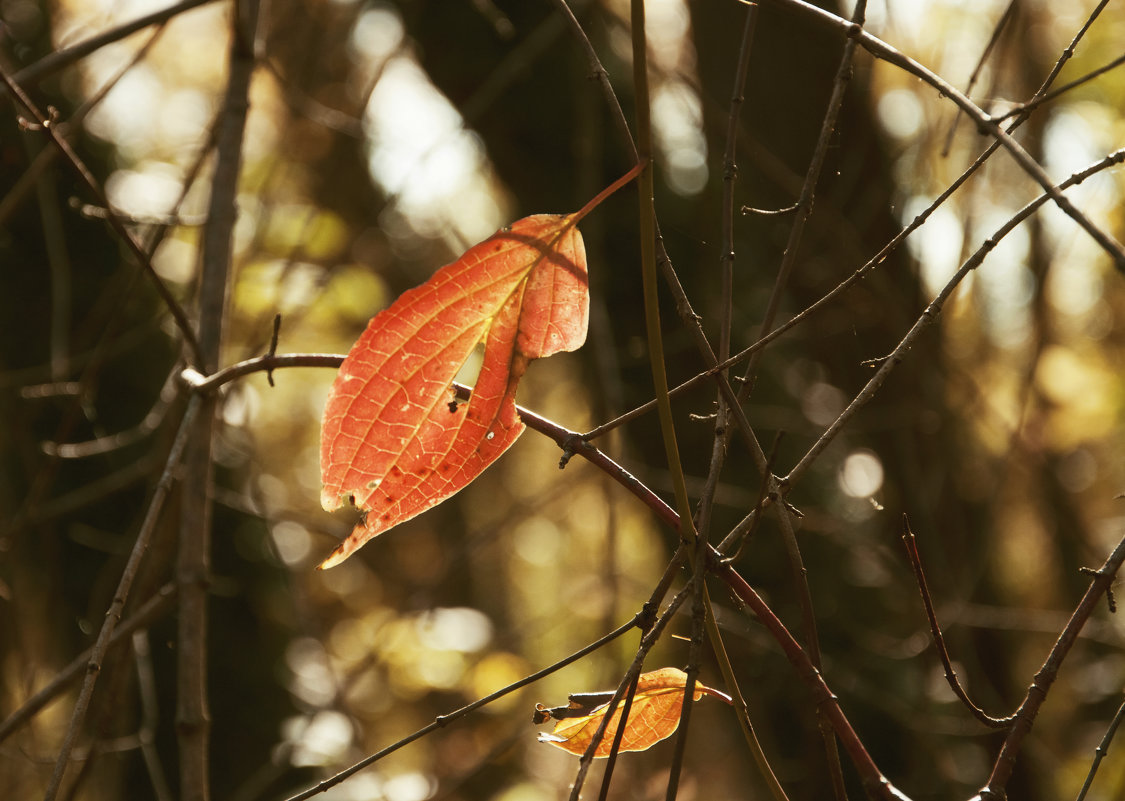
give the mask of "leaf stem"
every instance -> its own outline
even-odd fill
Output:
[[[606,199],[635,178],[647,167],[647,161],[640,161],[626,173],[596,195],[578,211],[570,215],[570,219],[564,228],[564,232],[575,226],[586,216]]]

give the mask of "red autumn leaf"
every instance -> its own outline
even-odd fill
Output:
[[[664,668],[640,675],[619,751],[643,751],[673,734],[679,725],[686,684],[687,674],[676,668]],[[560,718],[552,733],[540,732],[539,740],[577,755],[584,753],[602,722],[608,709],[608,703],[602,703],[584,715],[582,696],[572,696],[571,707],[548,710],[537,706],[536,720],[541,721],[545,715]],[[617,707],[595,752],[594,757],[608,757],[619,726],[624,702]],[[720,698],[729,704],[732,700],[726,694],[696,682],[692,700],[698,700],[705,694]]]
[[[514,405],[517,385],[530,360],[578,348],[585,340],[588,318],[588,292],[585,253],[580,232],[573,226],[586,210],[573,215],[534,215],[521,220],[466,251],[457,261],[440,269],[428,282],[403,294],[388,308],[374,317],[343,363],[331,388],[324,415],[321,441],[322,505],[331,512],[348,499],[366,513],[364,521],[320,566],[321,570],[340,563],[373,537],[435,505],[465,487],[508,448],[524,430]],[[457,404],[452,381],[481,339],[485,344],[481,370],[468,403]]]

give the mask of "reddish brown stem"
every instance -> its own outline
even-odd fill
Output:
[[[1017,711],[987,783],[980,792],[981,799],[1005,798],[1005,788],[1011,776],[1016,757],[1026,736],[1031,730],[1039,710],[1045,700],[1063,662],[1092,612],[1111,585],[1125,558],[1125,538],[1123,538],[1102,566],[1095,574],[1085,594],[1066,625],[1041,668],[1035,675],[1024,699]]]
[[[1006,728],[1015,720],[1014,714],[1000,719],[989,715],[971,700],[962,686],[953,667],[935,611],[917,548],[916,538],[904,513],[902,539],[915,576],[929,623],[934,644],[943,667],[946,680],[953,692],[979,721],[992,728]]]
[[[908,797],[895,788],[881,773],[848,721],[831,691],[805,651],[772,611],[750,586],[712,546],[707,546],[710,570],[747,604],[779,644],[803,681],[810,686],[816,700],[849,754],[870,797],[887,801],[908,801]],[[592,463],[632,493],[659,516],[674,531],[679,532],[680,520],[676,512],[646,486],[579,434],[523,408],[517,407],[520,417],[527,426],[551,438],[564,450],[564,464],[570,456],[579,455]],[[206,378],[191,370],[184,371],[183,380],[198,391],[211,391],[236,377],[257,371],[287,366],[336,366],[343,362],[343,356],[323,354],[298,354],[286,356],[265,356],[243,362]],[[460,396],[467,398],[471,390],[463,385],[455,385]]]
[[[712,572],[726,583],[729,588],[749,607],[778,643],[802,680],[812,689],[818,709],[827,717],[858,772],[870,798],[898,801],[903,801],[908,798],[890,783],[877,767],[840,707],[835,696],[805,651],[763,600],[730,564],[721,560],[714,560],[711,566]]]

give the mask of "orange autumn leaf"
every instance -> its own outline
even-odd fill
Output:
[[[321,439],[322,505],[331,512],[348,500],[366,513],[364,520],[319,567],[323,569],[339,564],[373,537],[441,502],[466,486],[507,449],[524,430],[515,406],[516,387],[531,360],[582,346],[588,323],[588,287],[584,246],[575,224],[586,211],[570,215],[533,215],[520,220],[466,251],[458,260],[440,269],[429,281],[403,294],[388,308],[375,316],[343,362],[331,389],[324,414]],[[468,402],[458,404],[452,380],[481,340],[485,348],[479,375]]]
[[[619,751],[643,751],[673,734],[678,728],[686,686],[687,673],[676,668],[664,668],[640,675]],[[577,755],[582,755],[590,744],[608,709],[608,703],[602,703],[586,714],[581,714],[582,706],[578,696],[573,696],[570,708],[551,710],[537,707],[537,721],[546,715],[560,718],[552,733],[540,732],[539,740]],[[595,752],[594,757],[608,757],[619,726],[624,703],[622,702],[616,709]],[[698,700],[704,695],[716,696],[729,704],[732,700],[726,694],[696,682],[692,700]]]

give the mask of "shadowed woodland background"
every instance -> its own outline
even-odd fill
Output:
[[[828,682],[882,772],[914,799],[970,797],[986,780],[1002,735],[979,725],[946,687],[899,533],[908,514],[958,673],[977,703],[995,716],[1013,712],[1087,584],[1122,534],[1125,288],[1111,261],[1077,225],[1049,205],[1021,225],[972,273],[873,400],[844,429],[792,491]],[[559,448],[533,432],[457,498],[380,537],[340,568],[314,571],[356,519],[319,510],[319,419],[333,370],[304,368],[254,374],[226,386],[217,409],[206,654],[210,719],[209,796],[226,801],[286,798],[459,707],[569,654],[631,618],[648,597],[677,541],[646,508],[582,460],[558,471]],[[266,352],[277,313],[282,315],[278,353],[345,353],[376,311],[497,228],[529,213],[574,211],[632,165],[632,157],[579,44],[553,2],[275,0],[262,4],[253,61],[220,366]],[[7,102],[0,137],[0,714],[6,719],[94,643],[184,412],[183,346],[167,310],[68,161]],[[194,320],[222,100],[226,90],[234,6],[206,2],[72,59],[52,55],[163,7],[151,2],[4,0],[1,64],[56,120],[133,232],[155,246],[153,266]],[[1040,190],[1000,152],[909,239],[851,289],[762,352],[746,413],[784,475],[856,394],[964,258]],[[931,88],[860,49],[778,318],[785,321],[859,269],[990,143]],[[746,6],[738,2],[649,2],[657,209],[668,254],[709,336],[719,338],[723,147]],[[59,798],[195,799],[180,784],[177,555],[183,509],[175,486],[125,606],[126,619],[155,597],[153,614],[106,659]],[[546,801],[567,796],[578,760],[535,740],[533,704],[562,705],[568,693],[615,687],[636,648],[632,635],[401,750],[320,796],[334,799]],[[520,403],[582,432],[652,398],[641,297],[635,186],[628,186],[583,222],[594,305],[588,346],[531,366]],[[797,202],[839,64],[844,40],[779,2],[760,7],[738,128],[736,206],[778,211]],[[866,28],[964,90],[1000,19],[1008,17],[969,95],[993,115],[1033,96],[1096,3],[889,1],[869,4]],[[1008,793],[1018,799],[1075,798],[1123,695],[1125,629],[1102,603],[1067,661],[1021,753]],[[762,745],[790,799],[827,799],[831,791],[811,696],[767,633],[716,585],[717,615]],[[1108,155],[1125,140],[1125,79],[1117,68],[1041,105],[1016,135],[1056,182]],[[728,707],[703,701],[693,714],[679,798],[768,798]],[[795,215],[736,212],[732,350],[754,343]],[[80,676],[38,713],[0,731],[0,788],[8,799],[42,798],[78,694]],[[735,565],[797,634],[801,613],[775,518],[765,515]],[[572,4],[632,121],[628,3],[605,0]],[[596,442],[666,499],[672,492],[656,417],[649,413]],[[715,388],[708,382],[673,400],[691,492],[699,493],[711,454]],[[736,438],[716,496],[712,539],[719,539],[757,504],[762,479]],[[1125,8],[1111,2],[1091,24],[1056,87],[1120,58]],[[612,797],[651,799],[664,795],[672,740],[618,762]],[[1101,228],[1122,241],[1124,178],[1112,167],[1068,193]],[[706,368],[671,302],[662,306],[668,373],[675,384]],[[1088,798],[1125,795],[1125,760],[1111,747]],[[646,666],[685,665],[687,641],[665,636]],[[700,679],[722,687],[708,651]],[[690,635],[686,610],[669,633]],[[850,798],[863,793],[845,763]]]

